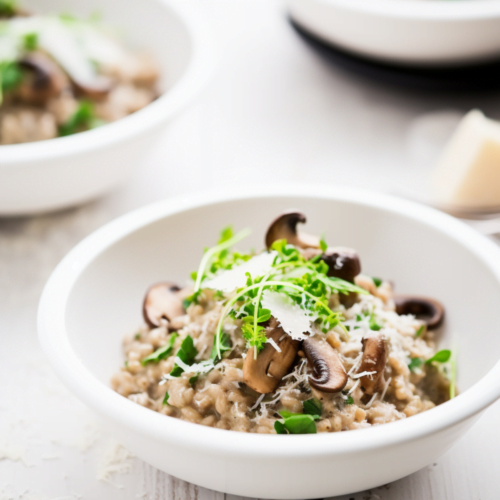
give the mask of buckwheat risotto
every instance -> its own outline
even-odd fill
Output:
[[[443,321],[444,309],[438,301],[421,297],[395,296],[389,281],[361,274],[360,260],[354,250],[342,247],[329,247],[325,240],[299,231],[297,223],[305,223],[305,216],[298,212],[286,212],[272,222],[265,237],[267,249],[260,253],[239,253],[230,249],[248,234],[248,229],[235,235],[230,228],[224,230],[217,245],[205,251],[197,272],[193,273],[193,284],[180,288],[169,282],[158,283],[147,291],[143,305],[144,326],[124,340],[125,364],[112,378],[112,387],[120,394],[141,405],[169,416],[217,428],[247,432],[295,434],[352,430],[399,420],[430,409],[455,395],[454,362],[449,350],[435,350],[433,330]]]

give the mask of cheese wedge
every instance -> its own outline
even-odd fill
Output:
[[[487,118],[479,110],[472,110],[462,119],[445,149],[431,177],[431,191],[434,201],[439,204],[455,207],[462,207],[468,209],[486,209],[494,207],[500,207],[500,123]]]

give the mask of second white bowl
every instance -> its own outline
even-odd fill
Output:
[[[409,65],[437,66],[474,64],[500,56],[500,0],[298,0],[290,0],[290,14],[293,20],[305,30],[334,45],[362,56],[381,61]]]
[[[211,36],[196,7],[189,1],[173,0],[102,0],[70,1],[66,0],[26,0],[22,5],[36,13],[56,13],[67,12],[86,19],[93,12],[101,12],[104,22],[122,29],[127,38],[138,47],[151,52],[160,64],[161,74],[160,86],[162,94],[158,99],[136,113],[99,128],[71,136],[24,144],[0,146],[0,215],[22,215],[57,209],[85,202],[109,190],[125,180],[133,171],[141,166],[141,160],[150,147],[159,139],[164,125],[190,102],[206,84],[214,66]]]

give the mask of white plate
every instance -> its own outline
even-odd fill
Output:
[[[158,468],[180,478],[211,489],[257,498],[294,499],[322,498],[363,490],[399,479],[437,460],[477,419],[482,411],[500,396],[500,337],[497,308],[500,301],[500,249],[487,239],[451,217],[424,206],[383,195],[342,188],[287,186],[280,189],[233,190],[229,193],[162,202],[128,214],[98,230],[69,253],[54,272],[42,295],[38,320],[40,341],[55,371],[72,392],[104,418],[112,431],[133,453]],[[307,231],[318,234],[325,232],[329,243],[357,248],[365,273],[393,279],[399,292],[434,296],[445,304],[447,315],[441,346],[458,347],[458,385],[462,393],[454,399],[427,412],[389,424],[340,433],[309,435],[272,435],[248,434],[211,428],[171,418],[142,407],[112,391],[109,378],[123,364],[122,338],[141,324],[141,304],[145,290],[151,283],[168,279],[182,284],[198,264],[204,248],[216,240],[221,228],[232,222],[237,230],[249,226],[255,231],[238,248],[262,248],[265,229],[276,214],[293,206],[308,215]]]
[[[416,65],[459,65],[479,62],[500,56],[500,0],[290,0],[290,15],[295,22],[308,31],[337,46],[366,57],[388,62]]]

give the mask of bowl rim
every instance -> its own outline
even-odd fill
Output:
[[[179,20],[186,30],[192,46],[187,66],[177,82],[157,99],[138,111],[102,127],[65,137],[59,137],[42,141],[0,146],[0,168],[17,168],[28,167],[33,163],[78,155],[83,153],[96,152],[113,145],[127,141],[134,137],[144,136],[179,112],[191,99],[197,95],[208,82],[214,71],[215,65],[215,50],[212,33],[198,7],[193,2],[178,0],[148,0],[166,10]]]
[[[354,11],[360,14],[366,14],[400,20],[405,19],[415,21],[430,21],[434,20],[454,22],[472,21],[483,20],[488,21],[500,16],[500,0],[463,0],[451,2],[444,0],[375,0],[313,0],[318,3],[337,7],[349,11]],[[292,6],[294,1],[303,2],[308,0],[292,0]]]
[[[150,224],[178,213],[205,206],[233,201],[277,197],[315,198],[349,202],[371,208],[381,209],[415,220],[443,233],[467,249],[484,264],[500,284],[500,248],[465,224],[435,209],[388,195],[353,188],[295,184],[280,187],[233,189],[229,192],[200,193],[157,202],[124,215],[108,223],[87,237],[66,255],[51,275],[43,291],[38,310],[38,335],[43,349],[56,373],[65,385],[80,399],[108,421],[112,421],[127,429],[159,442],[203,453],[238,457],[293,458],[342,455],[400,444],[442,431],[478,414],[500,397],[500,361],[483,377],[471,387],[450,401],[429,411],[393,423],[344,433],[322,433],[320,439],[310,435],[267,435],[230,432],[171,418],[145,408],[121,396],[91,374],[73,351],[66,334],[65,315],[67,300],[80,275],[101,253],[125,237]],[[276,446],[276,439],[280,439],[280,447]]]

